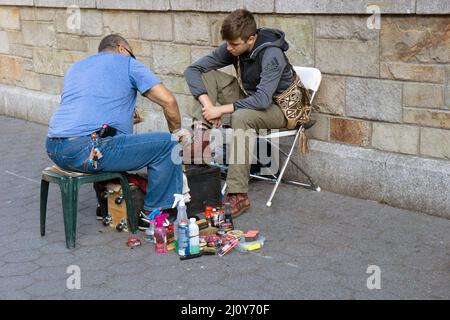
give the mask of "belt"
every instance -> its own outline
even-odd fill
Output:
[[[81,137],[51,137],[48,139],[55,140],[68,140],[70,141],[85,137],[86,137],[88,136],[83,136]]]

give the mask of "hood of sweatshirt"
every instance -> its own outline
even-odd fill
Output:
[[[251,51],[240,56],[243,60],[250,59],[255,60],[259,53],[264,49],[268,47],[277,47],[284,51],[288,51],[289,45],[285,39],[285,33],[281,30],[265,28],[261,28],[257,30],[257,39],[255,44]]]

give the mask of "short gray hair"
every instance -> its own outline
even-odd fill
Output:
[[[124,38],[118,34],[110,34],[102,39],[100,43],[98,48],[98,52],[100,52],[109,49],[116,49],[118,45],[125,45],[129,47],[129,45],[125,38]]]

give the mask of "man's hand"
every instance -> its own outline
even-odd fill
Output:
[[[175,140],[179,142],[183,145],[186,145],[191,143],[191,133],[187,130],[183,128],[182,128],[175,130],[172,134],[172,136]]]
[[[143,120],[140,114],[140,113],[136,107],[133,114],[133,124],[137,124],[142,122]]]
[[[211,122],[215,119],[219,119],[220,121],[220,118],[222,115],[223,114],[221,106],[204,106],[203,108],[202,106],[202,111],[203,117],[207,120]]]

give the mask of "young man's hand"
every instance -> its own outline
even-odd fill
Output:
[[[223,115],[221,106],[206,106],[202,107],[202,113],[204,118],[209,121],[212,122],[212,120],[217,119],[221,119],[219,118]]]

